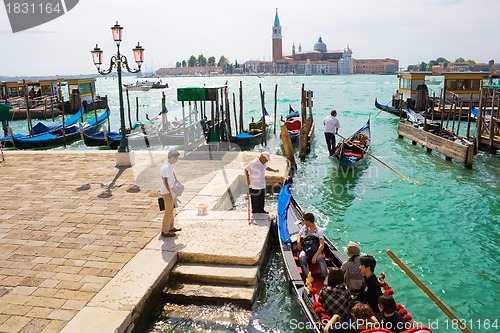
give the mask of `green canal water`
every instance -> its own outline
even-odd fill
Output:
[[[405,139],[398,139],[396,134],[397,118],[383,112],[378,115],[373,103],[376,96],[382,104],[388,103],[398,84],[396,76],[363,75],[359,76],[264,77],[166,78],[171,88],[165,90],[170,117],[181,117],[180,105],[176,100],[175,88],[191,85],[223,85],[227,80],[231,92],[238,94],[239,81],[243,81],[245,122],[253,115],[257,118],[260,112],[259,82],[266,93],[266,104],[268,111],[273,112],[274,85],[278,84],[278,114],[286,114],[289,102],[295,109],[299,109],[301,84],[314,92],[315,140],[310,154],[305,162],[300,162],[293,183],[292,191],[303,209],[313,213],[332,241],[340,247],[352,240],[360,242],[362,252],[374,255],[377,260],[376,272],[386,272],[388,282],[394,288],[396,301],[404,304],[416,321],[434,327],[436,332],[460,332],[439,309],[392,261],[384,252],[390,248],[459,318],[466,322],[473,332],[500,332],[500,268],[500,191],[499,186],[500,156],[481,152],[475,158],[472,170],[464,168],[461,164],[448,161],[434,153],[430,154]],[[205,325],[201,322],[180,321],[173,318],[158,318],[146,332],[305,332],[300,327],[303,320],[297,301],[289,294],[285,270],[277,249],[271,251],[262,281],[257,302],[249,313],[231,308],[199,308],[207,322],[223,317],[246,318],[230,325],[225,320],[215,320],[216,325]],[[405,181],[371,157],[364,167],[346,175],[337,170],[327,155],[323,134],[322,120],[333,108],[337,110],[341,128],[339,134],[347,136],[365,123],[371,117],[372,142],[371,153],[414,181]],[[135,111],[135,96],[139,97],[140,118],[157,113],[161,106],[161,91],[131,92],[131,107]],[[112,112],[112,128],[118,129],[117,79],[99,78],[96,91],[108,95]],[[266,149],[273,153],[282,154],[279,137],[272,135]],[[71,149],[85,148],[78,142]],[[125,78],[124,82],[134,82],[136,78]],[[461,132],[467,127],[462,123]],[[256,146],[255,151],[264,149]]]

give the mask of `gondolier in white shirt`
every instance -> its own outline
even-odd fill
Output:
[[[324,119],[323,123],[325,127],[324,132],[328,150],[329,152],[329,156],[332,156],[334,153],[336,144],[336,140],[335,136],[338,132],[339,127],[340,129],[340,124],[337,118],[336,119],[337,114],[337,110],[332,110],[330,116],[328,116]]]
[[[280,171],[267,166],[266,163],[270,161],[270,154],[266,152],[261,153],[259,157],[254,159],[246,166],[244,170],[246,178],[246,182],[249,189],[250,196],[251,201],[252,213],[268,213],[264,210],[265,202],[266,183],[265,176],[265,171],[278,172]]]

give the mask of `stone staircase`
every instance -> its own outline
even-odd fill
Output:
[[[249,309],[252,304],[256,294],[258,284],[259,272],[258,266],[228,265],[180,262],[172,269],[167,287],[165,293],[167,301],[172,303],[187,304],[214,304],[219,305],[227,303],[231,303]]]

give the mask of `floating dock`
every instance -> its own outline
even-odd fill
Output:
[[[419,129],[407,124],[403,120],[398,123],[397,133],[400,138],[404,137],[412,141],[412,144],[416,145],[417,143],[427,148],[427,152],[435,151],[445,156],[446,159],[452,159],[464,164],[468,168],[472,168],[475,147],[474,149],[474,144],[466,145],[449,140],[429,132]]]
[[[140,331],[159,299],[171,276],[184,282],[184,288],[169,288],[180,302],[200,302],[204,297],[212,301],[221,290],[225,298],[222,302],[233,300],[247,307],[254,298],[272,220],[266,214],[254,214],[249,223],[246,209],[235,209],[234,201],[246,193],[243,172],[244,165],[259,154],[255,152],[197,152],[182,156],[175,166],[176,176],[187,187],[176,210],[175,225],[183,229],[173,238],[159,238],[163,213],[157,209],[159,171],[167,152],[135,151],[136,165],[126,169],[115,167],[115,152],[95,151],[76,152],[70,151],[30,152],[6,151],[4,162],[0,162],[0,189],[2,200],[0,211],[0,331],[73,332],[129,332]],[[272,156],[271,167],[280,169],[282,173],[266,178],[269,185],[279,184],[285,177],[286,162],[282,156]],[[208,204],[207,215],[198,215],[198,203]]]

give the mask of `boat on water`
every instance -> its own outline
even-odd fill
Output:
[[[405,118],[407,117],[406,112],[405,110],[400,110],[397,108],[390,106],[389,104],[385,105],[379,103],[376,97],[375,100],[375,107],[380,110],[385,111],[396,116]]]
[[[289,104],[289,111],[284,120],[282,119],[284,118],[280,119],[284,122],[284,125],[287,129],[290,139],[292,143],[298,142],[298,140],[302,126],[302,123],[301,118],[298,111],[295,111]]]
[[[63,126],[63,121],[55,122],[40,121],[33,126],[31,135],[27,135],[19,133],[14,133],[13,136],[17,139],[28,138],[33,136],[40,135],[46,133],[56,133],[62,130]],[[75,124],[80,120],[83,120],[84,108],[81,108],[77,113],[73,115],[69,118],[64,121],[64,127],[69,127]],[[11,137],[12,136],[8,135],[0,139],[1,144],[2,143],[4,147],[13,147]]]
[[[151,89],[162,89],[169,88],[168,83],[163,84],[161,80],[160,81],[154,82],[151,87],[153,88]]]
[[[249,125],[249,129],[237,134],[233,136],[228,136],[228,141],[232,144],[238,145],[241,149],[250,149],[262,142],[263,130],[263,123],[260,119],[258,122],[251,122]],[[269,132],[268,127],[269,127],[266,123],[266,136]]]
[[[107,109],[107,99],[96,94],[95,78],[80,78],[70,79],[59,78],[55,79],[33,80],[29,79],[5,82],[0,82],[0,101],[8,104],[14,107],[10,110],[11,120],[18,119],[26,119],[26,104],[29,108],[30,118],[44,119],[60,115],[63,108],[66,114],[74,114],[83,106],[86,112],[95,109]],[[61,97],[65,100],[63,104]]]
[[[129,91],[148,91],[152,89],[153,83],[154,82],[143,81],[145,82],[137,81],[135,83],[131,84],[124,84],[124,87]]]
[[[79,140],[81,138],[80,133],[80,126],[83,132],[88,135],[97,132],[105,121],[109,118],[110,112],[108,109],[96,118],[93,118],[82,124],[75,124],[63,129],[63,128],[51,133],[45,133],[29,137],[17,138],[15,136],[11,136],[11,140],[14,147],[18,149],[27,149],[46,148],[58,146],[65,144],[69,144]]]
[[[280,249],[286,269],[287,276],[289,280],[291,292],[295,295],[305,318],[308,322],[307,328],[316,333],[323,333],[326,322],[331,318],[324,313],[324,309],[319,301],[319,294],[323,286],[324,279],[320,277],[320,270],[318,264],[309,263],[311,278],[304,278],[301,273],[301,269],[299,261],[299,253],[296,247],[296,241],[300,230],[303,225],[303,210],[293,197],[291,190],[288,185],[283,185],[278,197],[278,209],[277,207],[278,219],[277,225],[278,231],[278,238]],[[323,254],[328,268],[341,267],[342,263],[346,260],[344,256],[328,237],[325,236]],[[402,333],[433,333],[428,327],[418,326],[405,331]],[[384,293],[390,294],[394,292],[387,283],[380,283]],[[392,332],[384,329],[370,329],[360,333],[376,332],[381,333]],[[405,316],[405,321],[411,322],[411,316]],[[398,308],[408,312],[400,303]],[[401,314],[402,310],[398,310]]]
[[[85,145],[91,147],[100,147],[107,146],[112,150],[118,149],[120,142],[121,138],[121,134],[117,132],[113,131],[108,131],[104,130],[88,135],[84,134],[83,129],[81,132]]]
[[[335,151],[331,158],[339,163],[339,166],[344,168],[355,167],[363,161],[368,154],[367,152],[370,146],[371,142],[370,119],[363,126],[346,139],[342,140],[336,147]]]

